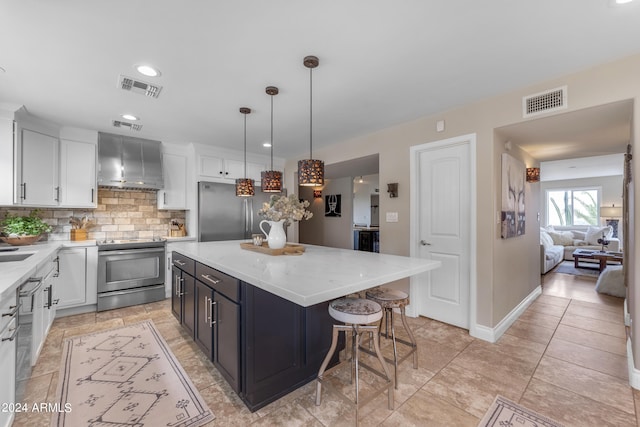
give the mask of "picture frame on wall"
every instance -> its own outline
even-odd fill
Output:
[[[338,195],[332,194],[334,195],[325,195],[325,217],[341,217],[341,194],[336,194]]]
[[[501,238],[506,239],[520,236],[525,234],[525,180],[526,169],[525,164],[507,153],[502,153],[502,169],[501,184],[502,188],[501,195]]]

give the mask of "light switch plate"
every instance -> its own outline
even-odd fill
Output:
[[[398,212],[387,212],[386,215],[386,222],[398,222]]]

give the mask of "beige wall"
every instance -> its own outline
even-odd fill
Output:
[[[299,192],[300,198],[310,201],[310,209],[313,214],[313,218],[299,223],[299,242],[332,247],[348,249],[353,249],[353,184],[351,176],[345,178],[326,180],[324,187],[320,187],[322,192],[322,198],[313,199],[313,187],[300,187]],[[342,212],[340,217],[325,217],[324,213],[325,207],[325,196],[339,193],[341,197]]]
[[[399,182],[399,197],[391,199],[382,194],[380,198],[380,227],[381,253],[408,255],[411,241],[409,219],[409,147],[475,132],[477,139],[476,174],[477,210],[477,324],[493,328],[535,285],[533,270],[538,270],[537,261],[529,262],[538,258],[538,236],[533,231],[537,222],[532,210],[527,209],[527,233],[523,239],[500,239],[498,227],[495,222],[496,210],[499,206],[500,182],[500,156],[505,144],[494,135],[496,128],[525,121],[522,117],[522,96],[568,85],[568,106],[567,112],[627,99],[640,100],[640,54],[616,62],[528,87],[503,95],[436,115],[423,118],[346,141],[335,141],[341,144],[314,151],[314,157],[322,159],[328,164],[378,153],[380,157],[380,187],[384,188],[388,182]],[[530,186],[527,196],[527,206],[539,206],[539,191]],[[398,223],[385,223],[384,214],[390,211],[399,212]],[[639,111],[637,107],[634,111],[634,135],[638,135]],[[445,120],[446,130],[439,133],[435,130],[437,120]],[[288,159],[286,166],[287,171],[296,170],[297,159]],[[295,174],[288,172],[286,179],[289,188],[293,188]],[[635,209],[635,221],[640,220],[640,209]],[[640,164],[640,155],[633,159],[635,165]],[[640,233],[636,232],[632,239],[640,237]],[[525,280],[512,280],[524,276]],[[640,355],[640,347],[634,354]],[[635,265],[629,271],[635,272]]]

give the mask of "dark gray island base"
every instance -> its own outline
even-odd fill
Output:
[[[329,301],[304,307],[221,272],[177,252],[173,252],[172,312],[252,412],[261,408],[316,378],[317,372],[331,344],[333,319],[328,314]],[[338,347],[344,349],[344,338]],[[332,364],[338,361],[337,352]]]

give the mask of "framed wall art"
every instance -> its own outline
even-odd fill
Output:
[[[502,153],[502,196],[501,219],[501,237],[505,239],[520,236],[525,234],[525,164],[507,153]]]

